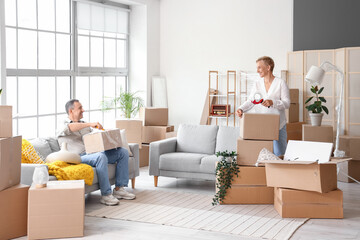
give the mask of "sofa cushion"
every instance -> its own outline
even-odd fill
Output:
[[[169,153],[163,154],[160,156],[159,163],[159,169],[162,170],[172,171],[189,172],[200,172],[200,167],[201,159],[206,156],[209,156],[205,154],[192,153],[188,153],[176,152],[174,153]]]
[[[215,174],[215,168],[216,170],[215,163],[221,160],[221,157],[216,157],[216,155],[209,155],[211,156],[206,156],[201,159],[200,166],[200,172],[203,173],[210,173]]]
[[[198,125],[180,124],[177,135],[177,147],[176,151],[179,152],[195,153],[199,153],[211,155],[215,153],[216,135],[217,137],[218,126],[214,125]]]
[[[33,146],[41,159],[44,160],[45,160],[48,155],[52,153],[52,150],[47,140],[43,138],[36,138],[28,141],[33,145]]]
[[[48,141],[48,142],[53,153],[54,152],[60,151],[60,146],[58,142],[57,138],[51,137],[49,137],[45,139]]]
[[[221,152],[226,150],[231,152],[232,151],[237,151],[237,139],[239,138],[240,134],[240,128],[238,127],[224,126],[219,126],[219,129],[217,133],[215,153],[219,151]]]

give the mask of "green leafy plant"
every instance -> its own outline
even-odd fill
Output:
[[[317,99],[311,104],[305,107],[309,112],[316,113],[321,113],[324,109],[324,111],[327,115],[329,112],[327,107],[322,105],[322,103],[326,103],[326,101],[324,97],[319,96],[319,93],[320,95],[324,88],[325,87],[321,87],[319,90],[318,87],[319,86],[311,86],[311,92],[315,94],[315,95],[316,96],[312,96],[305,101],[305,104],[309,103],[314,97]]]
[[[220,161],[218,163],[216,167],[216,185],[217,191],[214,196],[212,204],[213,206],[218,204],[222,202],[225,198],[227,189],[231,188],[232,181],[234,176],[238,176],[239,170],[236,159],[235,160],[236,152],[234,151],[230,152],[226,151],[220,152],[220,151],[215,153],[217,157],[221,156],[222,157]]]
[[[2,92],[2,89],[0,89],[0,96]]]
[[[142,98],[135,95],[139,93],[137,92],[132,93],[124,91],[121,87],[119,97],[112,98],[106,97],[108,99],[101,102],[101,106],[103,111],[106,111],[115,108],[117,108],[121,110],[126,118],[130,119],[130,118],[135,116],[140,109],[140,108],[144,106],[144,102]]]

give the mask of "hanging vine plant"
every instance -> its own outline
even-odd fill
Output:
[[[239,168],[236,159],[235,160],[236,152],[234,151],[231,152],[225,151],[221,152],[217,152],[216,155],[217,157],[221,156],[222,158],[221,159],[218,163],[216,167],[216,187],[217,191],[214,196],[212,204],[213,206],[222,203],[226,195],[226,193],[227,189],[231,188],[232,181],[234,176],[238,176],[239,170]]]

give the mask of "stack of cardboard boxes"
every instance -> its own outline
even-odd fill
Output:
[[[27,222],[28,200],[28,192],[29,186],[20,184],[21,168],[21,152],[22,136],[12,136],[12,106],[0,106],[0,239],[9,239],[28,235],[27,234]]]
[[[316,162],[296,162],[290,161],[276,160],[271,163],[266,163],[266,178],[267,186],[275,187],[274,194],[274,207],[281,216],[285,218],[343,218],[343,194],[341,190],[337,189],[337,177],[336,164],[332,163],[327,163],[319,164]]]
[[[344,162],[338,164],[339,169],[338,176],[338,181],[345,182],[353,182],[355,181],[347,176],[349,176],[353,178],[358,181],[360,181],[360,137],[350,136],[340,136],[339,139],[339,149],[345,151],[345,155],[351,158],[352,158],[352,160]]]
[[[140,154],[140,167],[147,166],[149,165],[149,143],[172,137],[176,137],[176,133],[174,130],[174,126],[168,126],[168,108],[155,108],[147,107],[145,108],[141,108],[139,113],[140,119],[138,120],[130,120],[124,119],[120,120],[116,120],[116,127],[120,129],[125,129],[128,142],[131,143],[138,143],[140,147],[139,156]]]
[[[305,122],[299,122],[299,89],[289,89],[290,91],[290,108],[286,110],[287,126],[287,134],[288,140],[301,140],[302,138],[302,126]]]
[[[240,122],[240,137],[237,141],[237,162],[240,166],[239,176],[233,180],[231,189],[228,189],[223,204],[272,204],[274,200],[274,188],[266,186],[265,167],[255,167],[260,150],[266,147],[269,151],[273,151],[273,140],[277,140],[279,136],[279,115],[255,114],[248,113],[243,115],[243,117]]]

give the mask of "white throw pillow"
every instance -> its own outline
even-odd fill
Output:
[[[120,130],[121,139],[123,147],[122,145],[122,147],[128,150],[129,156],[132,157],[133,155],[133,154],[130,149],[127,141],[126,135],[126,131],[127,130],[124,129]]]

